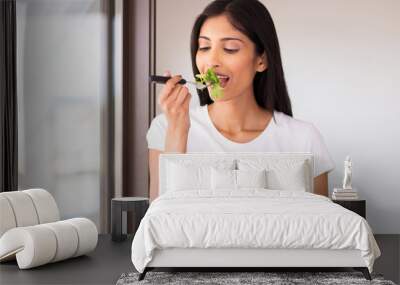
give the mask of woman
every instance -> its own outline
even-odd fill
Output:
[[[312,152],[315,160],[314,183],[314,193],[328,196],[328,173],[335,167],[320,134],[313,124],[293,118],[290,99],[287,90],[282,65],[278,40],[272,18],[264,5],[256,0],[216,0],[208,5],[195,21],[191,37],[191,55],[194,74],[203,73],[210,67],[219,75],[223,91],[223,98],[214,102],[209,95],[210,90],[198,91],[201,107],[189,110],[191,95],[186,87],[177,83],[182,76],[173,76],[162,89],[159,100],[163,113],[154,118],[147,134],[149,153],[150,183],[150,201],[158,197],[158,164],[159,154],[163,152],[175,152],[179,153],[196,152]],[[171,75],[168,71],[165,75]]]

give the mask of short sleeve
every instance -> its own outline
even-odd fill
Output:
[[[146,137],[149,149],[154,149],[162,151],[164,151],[165,147],[165,141],[167,126],[167,122],[166,118],[164,114],[158,114],[152,121],[150,127],[147,132]]]
[[[314,178],[318,176],[323,173],[332,171],[336,167],[325,144],[324,140],[322,136],[318,130],[314,125],[311,125],[310,140],[310,150],[314,156]]]

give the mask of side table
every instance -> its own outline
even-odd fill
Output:
[[[149,204],[149,199],[144,197],[122,197],[120,198],[113,198],[111,202],[111,233],[113,241],[122,241],[127,238],[126,234],[122,232],[122,218],[123,212],[127,212],[131,211],[134,212],[134,219],[135,223],[134,228],[134,234],[139,226],[141,220],[145,214],[148,208]]]
[[[366,219],[366,200],[356,199],[358,200],[334,200],[332,199],[333,202],[338,204],[345,208],[354,212]]]

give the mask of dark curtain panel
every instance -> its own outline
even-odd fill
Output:
[[[149,80],[149,75],[153,73],[153,47],[154,41],[153,37],[155,34],[155,20],[156,0],[145,1],[137,0],[124,0],[123,31],[123,115],[122,170],[122,196],[134,196],[149,197],[149,189],[148,151],[146,137],[147,131],[154,114],[155,101],[151,93],[152,89]]]
[[[114,50],[113,37],[114,39],[113,24],[115,13],[115,0],[102,0],[102,9],[107,18],[107,76],[108,86],[107,97],[102,99],[105,104],[101,111],[101,152],[102,154],[100,162],[101,173],[100,212],[100,233],[111,233],[111,201],[114,196],[115,198],[115,189],[114,185],[115,181],[114,170],[114,164],[115,160],[114,155],[114,98],[113,96],[114,92],[113,67],[114,61],[113,56]]]
[[[153,63],[153,49],[152,49],[155,26],[155,20],[156,0],[150,0],[146,1],[138,0],[123,0],[123,46],[122,59],[123,65],[122,86],[123,92],[122,113],[122,196],[149,197],[149,182],[148,153],[146,135],[150,122],[153,117],[153,112],[154,100],[151,93],[151,85],[149,81],[149,75],[154,73],[152,69]],[[127,231],[132,232],[135,220],[132,211],[127,214],[128,227]]]
[[[0,192],[7,191],[14,191],[18,190],[18,168],[17,164],[18,160],[17,149],[18,144],[17,129],[17,106],[16,73],[16,7],[15,0],[2,0],[0,3],[0,68],[0,118],[1,140],[0,146],[1,150],[0,169]]]

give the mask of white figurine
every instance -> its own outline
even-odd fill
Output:
[[[344,174],[343,185],[343,189],[347,190],[351,190],[352,188],[351,183],[352,185],[352,164],[350,156],[348,155],[344,163]]]

